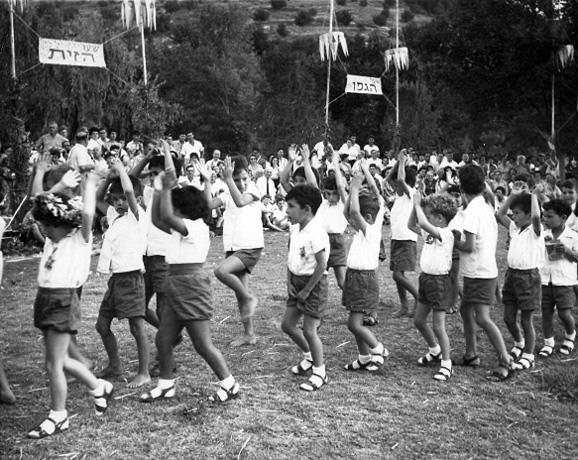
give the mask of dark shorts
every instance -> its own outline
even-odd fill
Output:
[[[347,258],[346,249],[345,239],[343,234],[336,233],[328,234],[330,243],[330,251],[329,258],[327,263],[327,267],[333,267],[346,266],[347,262]]]
[[[464,277],[463,295],[462,300],[462,305],[487,305],[494,306],[496,299],[497,278],[488,279],[472,278]]]
[[[212,303],[211,278],[209,274],[203,270],[201,264],[177,264],[169,266],[169,273],[167,277],[165,293],[167,298],[167,306],[174,312],[178,319],[182,321],[199,320],[209,320],[212,318],[214,309]]]
[[[167,277],[168,267],[164,256],[144,256],[143,259],[145,270],[144,277],[146,298],[151,298],[154,293],[163,293]]]
[[[258,248],[254,249],[243,249],[235,251],[226,251],[226,258],[233,256],[237,257],[244,265],[248,273],[251,273],[253,269],[256,265],[260,258],[263,248]]]
[[[410,272],[415,271],[417,256],[417,245],[415,241],[407,240],[391,240],[390,255],[391,253],[390,264],[390,271],[406,271]]]
[[[76,334],[80,326],[80,304],[79,300],[78,289],[74,288],[63,288],[53,289],[40,287],[37,292],[34,304],[34,326],[40,330],[52,329],[58,332],[65,333]]]
[[[559,310],[571,309],[575,306],[576,297],[574,291],[574,286],[555,286],[551,284],[541,286],[542,292],[542,310],[553,310],[554,306]]]
[[[502,301],[505,306],[514,306],[517,310],[530,311],[540,308],[542,299],[541,288],[541,278],[537,268],[529,270],[508,269],[506,273],[502,290]]]
[[[321,318],[327,307],[328,289],[327,277],[325,274],[319,282],[315,285],[307,299],[303,303],[299,302],[296,298],[289,295],[287,301],[287,308],[296,308],[304,314],[316,318]],[[302,276],[291,274],[291,282],[297,293],[304,288],[311,276],[309,275]]]
[[[379,302],[379,287],[375,270],[355,270],[347,267],[342,295],[342,303],[348,311],[364,313],[368,314],[376,310]]]
[[[419,302],[427,306],[436,311],[447,311],[449,307],[450,275],[436,275],[421,273],[419,276],[419,283],[418,296]]]
[[[139,271],[133,271],[122,273],[116,273],[111,276],[108,282],[108,288],[103,298],[98,315],[107,318],[115,318],[122,319],[127,318],[140,317],[145,315],[145,296],[144,279],[143,274]]]

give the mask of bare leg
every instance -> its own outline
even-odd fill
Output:
[[[158,357],[160,366],[160,372],[159,377],[168,380],[173,379],[174,365],[174,356],[173,352],[174,348],[174,343],[183,328],[183,324],[169,307],[163,311],[161,318],[160,327],[156,337],[157,348],[159,353]]]
[[[363,320],[364,314],[360,312],[350,312],[348,323],[348,328],[355,337],[360,355],[370,355],[370,348],[374,348],[378,346],[379,342],[375,337],[371,330],[363,325]]]
[[[214,346],[211,337],[210,322],[207,320],[202,320],[198,321],[187,321],[185,326],[193,342],[193,344],[196,350],[211,368],[220,380],[223,380],[231,375],[224,358],[219,349]]]
[[[504,321],[509,331],[516,342],[520,342],[523,338],[522,333],[517,321],[517,309],[515,305],[511,304],[504,304]]]
[[[571,309],[565,309],[563,310],[558,310],[558,315],[566,333],[569,335],[575,332],[575,321]]]
[[[446,311],[438,311],[434,310],[432,314],[433,318],[433,331],[441,348],[442,356],[443,361],[450,360],[450,340],[445,328],[445,323]]]
[[[554,311],[553,307],[542,307],[542,324],[543,334],[544,338],[551,338],[554,336],[553,325],[553,321]]]
[[[136,341],[139,363],[139,367],[137,375],[134,378],[128,385],[129,388],[136,388],[148,383],[151,381],[148,368],[149,368],[149,346],[148,341],[144,327],[144,317],[134,317],[129,319],[130,331]]]
[[[464,358],[472,358],[477,356],[477,347],[475,313],[474,306],[469,304],[462,303],[460,309],[460,313],[463,321],[465,342],[465,346],[466,348]]]
[[[337,283],[339,288],[342,289],[345,282],[346,266],[336,266],[335,268],[334,266],[334,271]]]
[[[475,307],[476,322],[486,333],[495,350],[500,358],[507,358],[509,355],[502,336],[498,328],[491,319],[490,314],[490,305],[477,304]]]
[[[285,312],[281,327],[283,331],[287,334],[304,353],[310,352],[310,348],[308,343],[303,334],[303,331],[297,327],[297,324],[302,315],[302,314],[297,308],[293,307],[288,307]]]
[[[49,329],[44,331],[44,337],[46,352],[45,363],[49,381],[51,397],[51,409],[55,411],[65,411],[67,394],[67,384],[64,372],[64,362],[67,352],[70,340],[70,334],[66,333],[60,333]]]
[[[87,358],[82,354],[78,345],[76,335],[71,335],[71,338],[68,351],[70,357],[74,359],[83,363],[85,367],[89,369],[92,367],[92,363],[90,359]]]
[[[434,332],[427,322],[430,310],[428,306],[420,302],[418,302],[417,308],[414,317],[414,324],[425,340],[429,348],[435,348],[438,344]]]
[[[97,317],[96,330],[100,335],[107,353],[109,362],[107,366],[97,375],[99,378],[114,377],[119,377],[122,373],[122,368],[118,352],[118,345],[114,333],[109,329],[113,318],[106,318],[100,315]]]
[[[2,364],[0,361],[0,403],[9,404],[15,404],[16,399],[11,389],[5,372]]]
[[[522,311],[521,316],[521,321],[522,327],[524,334],[525,342],[524,353],[531,354],[533,355],[536,341],[536,334],[535,329],[533,323],[533,311]]]
[[[304,316],[303,329],[303,335],[309,346],[313,360],[314,367],[318,367],[322,366],[324,362],[323,351],[323,345],[317,331],[321,321],[319,318],[314,318],[305,314]]]

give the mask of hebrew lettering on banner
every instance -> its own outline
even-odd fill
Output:
[[[347,80],[345,92],[348,93],[355,93],[368,94],[381,95],[382,93],[381,79],[376,77],[370,77],[354,75],[347,75]]]
[[[97,67],[106,68],[103,49],[103,45],[99,44],[39,38],[39,61],[43,64],[78,66]]]

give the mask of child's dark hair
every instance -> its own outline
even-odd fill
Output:
[[[148,165],[149,170],[153,168],[158,168],[162,170],[164,170],[165,169],[164,158],[163,156],[157,155],[152,157]]]
[[[300,166],[294,172],[292,177],[294,178],[297,177],[301,177],[305,179],[306,179],[305,171],[304,167]],[[319,174],[316,168],[312,168],[312,170],[318,184],[320,179]]]
[[[510,206],[510,210],[518,209],[527,214],[531,213],[531,194],[524,193],[513,197]]]
[[[474,164],[468,164],[459,169],[459,178],[461,189],[466,195],[479,195],[485,190],[485,175],[482,168]]]
[[[108,194],[125,194],[124,190],[122,186],[121,180],[118,176],[112,179],[112,180],[108,190]],[[135,197],[142,197],[143,189],[142,185],[139,179],[129,174],[129,177],[133,187]]]
[[[452,196],[447,193],[438,193],[427,196],[421,200],[421,205],[423,209],[428,208],[432,214],[436,214],[442,216],[446,221],[448,223],[454,218],[457,213],[457,202]]]
[[[513,182],[520,181],[521,181],[527,184],[530,189],[534,188],[535,182],[533,178],[530,174],[522,173],[517,175],[513,178]]]
[[[361,215],[365,217],[368,213],[374,221],[380,209],[379,197],[373,193],[364,193],[359,195],[359,206]]]
[[[313,214],[315,214],[320,206],[322,202],[322,196],[320,190],[312,185],[308,184],[303,185],[299,185],[292,188],[290,192],[286,196],[286,201],[292,200],[296,201],[299,205],[301,207],[309,206]]]
[[[321,189],[324,190],[328,190],[335,191],[337,190],[337,186],[335,176],[331,177],[327,177],[322,180],[321,185]]]
[[[504,195],[506,195],[506,191],[504,187],[502,186],[497,186],[494,191],[494,192],[498,192],[496,191],[501,190]]]
[[[243,171],[247,171],[248,173],[248,164],[247,159],[243,156],[239,155],[232,158],[231,161],[234,162],[233,176],[237,176]]]
[[[567,217],[571,214],[572,210],[570,205],[564,201],[560,199],[554,199],[544,203],[542,206],[544,211],[552,211],[559,216],[563,216]]]
[[[205,220],[209,218],[210,212],[209,206],[204,196],[204,192],[192,186],[187,186],[173,189],[171,193],[173,207],[188,219],[193,220],[201,219]]]
[[[575,189],[576,187],[575,181],[571,179],[567,179],[561,184],[561,188],[566,188]]]

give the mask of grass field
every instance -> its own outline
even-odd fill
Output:
[[[375,374],[345,372],[341,367],[356,356],[354,341],[346,327],[346,313],[340,305],[340,292],[330,274],[330,310],[320,332],[325,345],[329,385],[310,395],[297,389],[301,379],[289,375],[288,368],[300,358],[297,350],[278,328],[284,310],[286,234],[266,234],[266,249],[250,283],[261,298],[256,320],[260,339],[255,347],[232,349],[227,345],[239,330],[233,296],[215,281],[213,285],[216,314],[213,327],[215,341],[223,352],[242,388],[242,397],[218,408],[205,403],[207,396],[215,390],[216,379],[187,341],[175,351],[178,364],[177,396],[173,400],[144,406],[122,380],[116,382],[116,396],[104,418],[96,419],[86,390],[75,382],[69,386],[68,410],[72,417],[70,431],[38,441],[26,440],[25,433],[47,415],[49,398],[43,363],[43,345],[40,332],[32,327],[32,308],[38,259],[6,262],[0,314],[0,354],[18,400],[16,406],[0,406],[0,458],[5,459],[143,459],[211,459],[390,458],[394,459],[541,458],[576,458],[578,447],[576,432],[578,408],[573,399],[561,399],[548,375],[569,375],[576,366],[575,355],[563,361],[556,355],[546,363],[539,361],[533,370],[520,373],[503,383],[489,383],[485,378],[495,359],[485,335],[479,334],[482,365],[479,369],[455,368],[454,377],[447,383],[434,382],[431,369],[417,367],[416,360],[427,349],[409,319],[391,319],[393,309],[384,306],[378,311],[380,322],[374,329],[391,353],[384,367]],[[100,367],[106,362],[103,346],[93,327],[106,279],[92,275],[83,292],[83,327],[78,338],[83,350]],[[114,323],[127,376],[136,370],[136,351],[126,323]],[[463,354],[463,340],[459,315],[450,315],[447,322],[455,359]],[[379,270],[383,300],[388,304],[397,302],[386,260]],[[220,238],[214,239],[207,266],[208,270],[222,258]],[[576,382],[569,377],[568,395],[573,397]],[[503,329],[500,311],[496,308],[492,316]],[[537,320],[538,340],[542,340],[540,324]],[[151,342],[155,331],[149,330]]]

